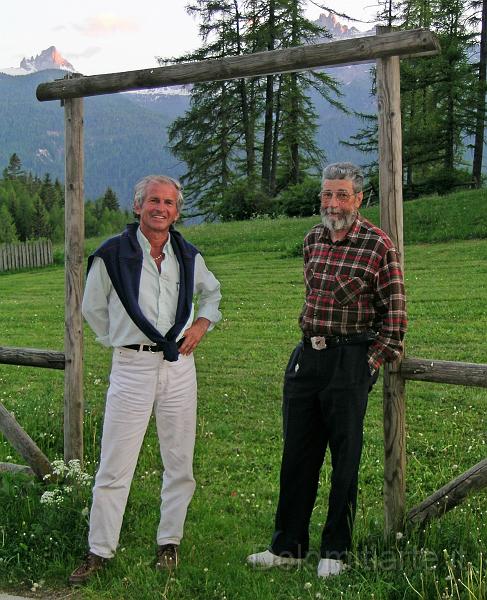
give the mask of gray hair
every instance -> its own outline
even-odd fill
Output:
[[[350,180],[352,183],[354,193],[362,192],[364,176],[362,170],[357,166],[349,162],[342,162],[340,163],[334,163],[326,166],[323,170],[322,181],[322,186],[325,180],[337,180],[341,179]]]
[[[147,189],[151,183],[159,183],[172,185],[178,193],[177,200],[177,206],[178,212],[181,212],[183,207],[184,201],[181,182],[171,177],[163,175],[148,175],[141,180],[135,185],[134,192],[134,207],[136,204],[141,207],[146,197]]]

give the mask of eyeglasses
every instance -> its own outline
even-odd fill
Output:
[[[331,201],[334,195],[339,202],[344,203],[348,202],[352,196],[356,195],[355,193],[351,194],[347,191],[341,190],[334,192],[330,190],[324,190],[320,192],[320,197],[322,201]]]

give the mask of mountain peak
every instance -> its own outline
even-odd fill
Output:
[[[55,46],[50,46],[35,57],[23,58],[20,64],[20,68],[29,73],[50,69],[61,69],[67,71],[75,71],[74,67],[62,56]]]
[[[330,12],[326,13],[321,13],[316,23],[320,26],[326,28],[332,36],[333,39],[354,37],[363,33],[359,31],[356,27],[349,27],[346,25],[342,25],[338,20],[335,14]]]

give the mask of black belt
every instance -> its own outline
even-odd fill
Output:
[[[370,342],[374,340],[376,336],[374,332],[364,332],[366,333],[352,334],[340,336],[312,336],[315,337],[323,338],[325,342],[321,349],[324,349],[330,347],[334,347],[344,345],[349,345],[361,343],[366,342]],[[303,336],[303,342],[306,344],[312,345],[311,337]]]
[[[125,348],[138,351],[146,351],[154,353],[161,352],[163,351],[163,347],[157,344],[153,345],[130,344],[123,346]],[[177,346],[179,349],[184,340],[184,337],[177,342]]]

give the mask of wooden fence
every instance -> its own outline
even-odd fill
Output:
[[[24,268],[41,267],[49,265],[53,263],[52,241],[48,240],[37,240],[18,243],[6,243],[0,245],[0,271],[6,271]]]

